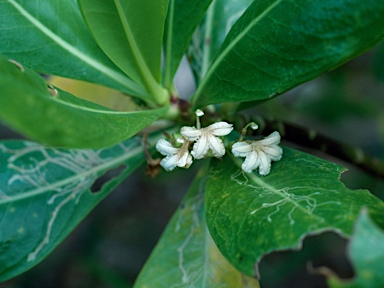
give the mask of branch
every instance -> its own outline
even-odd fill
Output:
[[[321,151],[322,152],[352,164],[369,174],[376,177],[384,178],[384,163],[377,158],[371,156],[359,148],[348,145],[318,133],[315,130],[298,125],[274,119],[261,118],[251,119],[258,124],[260,129],[253,131],[253,135],[263,134],[267,135],[277,130],[281,135],[284,141],[287,141],[300,146]]]

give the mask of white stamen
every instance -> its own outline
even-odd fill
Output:
[[[198,117],[200,117],[204,115],[204,112],[202,110],[198,109],[197,108],[196,112],[195,112]]]

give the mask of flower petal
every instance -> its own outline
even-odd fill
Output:
[[[188,164],[189,158],[190,156],[189,151],[185,150],[181,152],[179,152],[179,158],[177,162],[177,166],[180,167],[186,167]]]
[[[218,158],[222,157],[225,153],[225,148],[223,143],[222,140],[210,134],[209,136],[208,134],[208,143],[209,147],[212,152],[213,156]]]
[[[260,164],[259,154],[257,150],[255,150],[247,154],[246,158],[242,165],[242,170],[248,173],[250,173],[257,168]]]
[[[256,141],[247,141],[239,142],[235,143],[232,147],[232,153],[237,157],[246,157],[245,161],[243,162],[242,167],[243,171],[248,172],[248,173],[258,168],[260,175],[266,175],[270,173],[271,167],[271,161],[279,161],[282,157],[283,149],[277,145],[280,143],[281,138],[279,133],[276,131],[266,137],[262,140]]]
[[[179,155],[175,154],[176,155],[169,155],[163,159],[161,160],[160,164],[165,170],[170,171],[174,170],[174,169],[176,166],[179,159]]]
[[[200,129],[196,129],[195,127],[191,127],[185,126],[181,128],[180,132],[184,138],[188,139],[186,140],[194,141],[201,136],[202,133]]]
[[[258,142],[262,145],[268,146],[271,145],[276,145],[280,143],[281,137],[279,133],[280,132],[275,131],[274,132],[270,134],[270,135],[259,141]]]
[[[192,157],[188,152],[188,156],[186,162],[186,166],[185,164],[184,168],[189,168],[193,162]]]
[[[193,146],[193,150],[191,153],[194,157],[196,159],[200,159],[204,157],[207,154],[209,146],[208,143],[207,135],[206,134],[202,134],[202,136],[197,140]]]
[[[259,170],[259,174],[264,176],[268,174],[269,174],[271,167],[271,160],[266,154],[261,151],[259,151],[259,157],[260,161]]]
[[[232,152],[235,157],[246,157],[248,153],[250,153],[252,150],[252,145],[244,141],[240,142],[236,142],[232,147]]]
[[[156,145],[156,149],[163,155],[165,156],[170,155],[176,154],[178,152],[178,148],[173,147],[171,143],[164,139],[160,139],[157,143]]]
[[[276,145],[271,145],[269,146],[265,146],[261,147],[261,150],[267,154],[269,158],[271,158],[272,161],[279,161],[282,157],[283,152],[282,148]]]
[[[226,122],[215,122],[204,129],[208,129],[213,135],[218,136],[224,136],[229,134],[233,129],[233,125]]]

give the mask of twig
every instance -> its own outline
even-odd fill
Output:
[[[322,135],[311,129],[298,125],[274,119],[267,119],[259,117],[256,119],[252,118],[252,120],[258,124],[260,128],[259,130],[253,131],[253,135],[262,134],[266,135],[274,131],[278,131],[281,135],[284,141],[287,141],[306,148],[318,150],[331,156],[335,157],[348,163],[350,163],[363,170],[369,174],[384,179],[384,163],[378,159],[371,156],[359,148],[348,145],[326,136]]]

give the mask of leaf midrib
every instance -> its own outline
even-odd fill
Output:
[[[100,110],[93,108],[78,105],[64,101],[61,100],[56,98],[53,98],[53,100],[63,105],[71,107],[80,110],[101,114],[107,114],[114,115],[127,116],[137,114],[144,112],[152,111],[152,114],[153,112],[163,108],[159,108],[150,110],[132,111],[128,112],[124,112],[112,110],[106,110],[109,108],[105,108],[105,110],[100,109]]]
[[[211,57],[212,37],[213,21],[215,8],[217,1],[213,1],[208,9],[206,16],[205,29],[205,31],[203,43],[204,43],[203,48],[203,56],[201,72],[200,79],[204,79],[204,77],[208,70],[211,59],[209,58]],[[207,39],[211,39],[210,40],[208,45],[205,44]]]
[[[205,217],[204,218],[203,230],[202,233],[204,233],[204,263],[203,278],[203,282],[204,288],[207,287],[210,283],[208,282],[210,270],[209,264],[210,260],[210,255],[209,251],[211,247],[210,247],[212,243],[209,241],[213,241],[210,238],[208,227],[207,228]]]
[[[51,39],[61,47],[68,52],[87,64],[121,85],[129,89],[134,91],[138,94],[137,97],[141,94],[138,90],[133,89],[132,87],[137,85],[133,80],[120,74],[101,63],[96,61],[92,58],[82,52],[67,42],[63,40],[27,11],[21,6],[13,0],[6,0],[17,10],[30,22],[38,29],[44,34]]]
[[[143,150],[141,146],[137,146],[137,147],[122,155],[104,163],[94,167],[95,168],[79,173],[46,186],[28,191],[19,195],[9,196],[5,199],[0,200],[0,206],[8,203],[22,200],[36,196],[41,194],[50,192],[53,188],[57,187],[61,187],[78,179],[87,177],[92,174],[102,171],[110,169],[134,156],[135,156],[142,152]]]
[[[247,25],[247,26],[217,57],[207,72],[201,84],[197,90],[195,95],[192,100],[193,105],[199,97],[204,87],[209,81],[208,81],[213,74],[217,67],[230,52],[247,34],[247,33],[265,17],[267,16],[269,12],[282,2],[282,0],[275,0],[275,2],[273,3],[262,13]]]
[[[143,84],[148,92],[153,96],[158,95],[158,90],[159,84],[155,79],[153,75],[143,57],[141,53],[138,45],[136,41],[125,14],[122,7],[120,0],[114,0],[116,9],[126,37],[127,43],[131,49],[134,59],[140,72],[139,75]]]
[[[168,12],[169,17],[167,33],[167,40],[165,54],[165,64],[164,81],[164,85],[167,89],[171,88],[172,82],[172,76],[171,74],[172,70],[173,54],[173,45],[172,47],[173,39],[173,28],[175,23],[174,22],[174,12],[175,0],[171,0],[170,3],[169,14]]]

